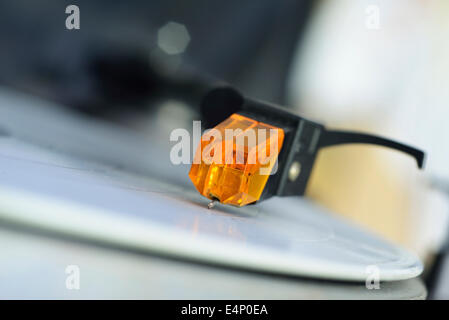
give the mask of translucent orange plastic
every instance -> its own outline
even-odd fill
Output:
[[[202,136],[201,141],[196,151],[193,163],[188,175],[198,191],[205,197],[218,200],[222,203],[237,206],[243,206],[259,200],[263,190],[274,167],[284,139],[284,130],[237,114],[233,115]]]

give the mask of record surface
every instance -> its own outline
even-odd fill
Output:
[[[207,209],[208,200],[200,196],[193,187],[179,186],[139,176],[108,166],[84,161],[23,142],[13,137],[0,137],[0,222],[22,224],[64,234],[120,246],[215,264],[273,273],[338,280],[365,281],[370,272],[378,272],[381,281],[400,280],[416,277],[422,272],[422,265],[416,256],[344,221],[337,218],[304,198],[274,198],[261,203],[240,208],[218,205],[212,209]]]

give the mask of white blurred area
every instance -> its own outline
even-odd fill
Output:
[[[416,251],[423,258],[427,259],[444,242],[448,221],[449,208],[447,195],[430,185],[434,179],[449,181],[449,88],[449,2],[445,0],[420,1],[416,0],[365,0],[361,1],[345,0],[327,0],[319,3],[292,67],[289,84],[289,104],[297,107],[302,115],[325,123],[330,128],[353,129],[378,134],[410,144],[424,150],[427,155],[425,171],[418,171],[412,159],[399,153],[376,147],[350,146],[331,148],[321,153],[307,193],[319,202],[377,232]]]

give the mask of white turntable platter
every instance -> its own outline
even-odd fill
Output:
[[[147,178],[140,177],[106,166],[78,160],[25,143],[12,137],[0,137],[0,223],[18,223],[56,232],[124,247],[235,267],[291,275],[340,280],[365,281],[370,270],[375,266],[379,272],[381,281],[399,280],[417,277],[422,271],[422,265],[415,256],[333,216],[304,198],[274,198],[256,205],[240,208],[218,205],[212,209],[207,209],[208,200],[200,196],[193,187],[163,183]]]

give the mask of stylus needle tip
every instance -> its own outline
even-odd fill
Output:
[[[208,207],[207,205],[208,209],[212,209],[215,205],[216,204],[216,200],[212,200],[208,205]]]

